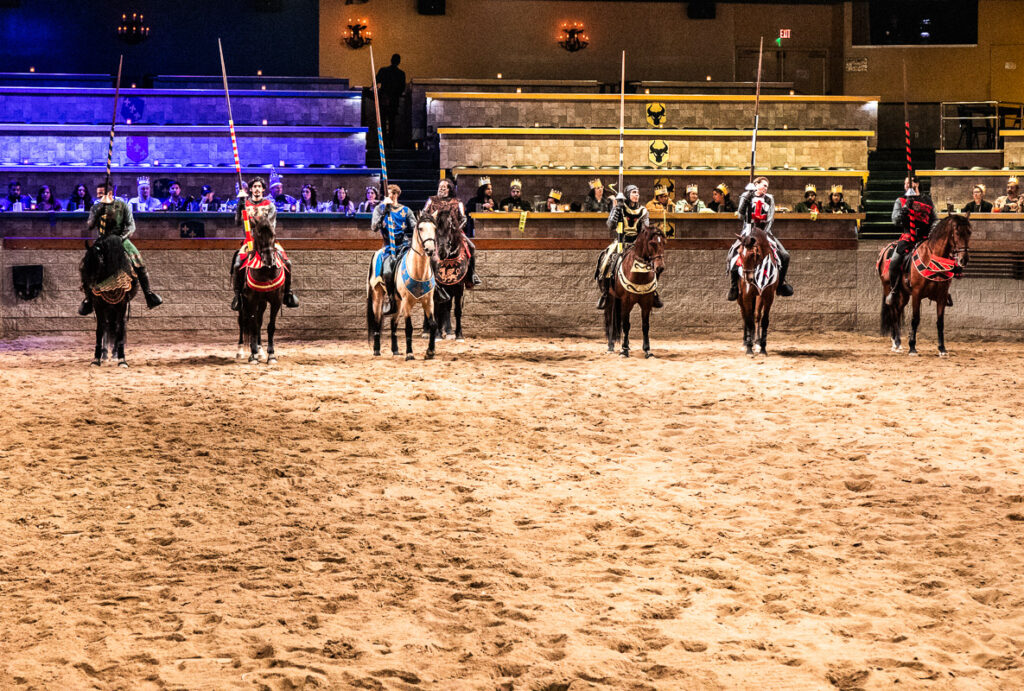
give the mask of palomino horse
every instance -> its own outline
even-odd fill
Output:
[[[969,259],[969,243],[971,232],[969,216],[951,215],[938,223],[927,239],[919,244],[910,255],[908,272],[905,268],[897,300],[891,306],[885,304],[885,297],[890,292],[889,275],[889,260],[896,243],[890,243],[880,253],[875,267],[879,271],[883,292],[880,326],[881,334],[891,336],[893,353],[902,351],[901,332],[904,309],[909,301],[912,306],[911,332],[908,355],[917,355],[916,340],[922,299],[930,299],[936,304],[937,318],[938,352],[940,357],[947,356],[944,339],[944,315],[952,279],[960,276]]]
[[[124,352],[127,323],[130,311],[130,302],[138,290],[138,282],[123,247],[123,238],[113,233],[102,236],[89,246],[80,265],[80,272],[83,290],[91,292],[96,320],[96,342],[92,364],[98,366],[114,351],[120,367],[128,367]]]
[[[643,349],[646,359],[651,357],[649,336],[650,316],[658,286],[658,278],[665,267],[664,255],[666,240],[662,229],[652,226],[648,226],[640,232],[631,248],[626,251],[614,273],[605,307],[605,327],[608,340],[608,353],[614,353],[616,343],[621,334],[622,342],[621,357],[629,357],[630,313],[635,304],[640,304],[642,315]]]
[[[260,358],[260,346],[263,318],[268,304],[270,312],[267,328],[267,365],[276,363],[274,340],[276,321],[283,299],[286,269],[279,249],[276,245],[274,231],[264,219],[256,223],[253,233],[253,249],[240,269],[246,273],[239,313],[240,331],[248,341],[250,350],[248,363],[258,363]]]
[[[462,325],[463,303],[467,282],[471,280],[469,273],[471,251],[467,240],[454,215],[444,208],[436,215],[438,248],[437,280],[451,299],[445,301],[439,291],[435,291],[434,303],[438,329],[444,339],[452,332],[451,318],[453,311],[455,316],[454,335],[457,342],[464,342]]]
[[[747,355],[754,356],[753,344],[756,339],[759,347],[758,354],[766,356],[766,341],[770,311],[775,297],[779,273],[779,259],[766,232],[762,229],[755,226],[748,235],[739,237],[736,260],[740,270],[739,295],[739,303],[744,322],[744,347]]]
[[[429,342],[425,360],[434,358],[437,326],[434,316],[433,296],[435,289],[435,279],[432,266],[437,250],[435,221],[431,215],[423,213],[419,218],[414,231],[410,249],[403,254],[395,266],[395,282],[397,307],[391,317],[391,345],[392,355],[399,355],[396,330],[397,318],[402,317],[405,321],[406,347],[406,360],[413,360],[412,347],[412,310],[417,303],[422,307],[429,330]],[[381,356],[380,344],[386,287],[379,284],[371,286],[372,266],[367,281],[367,317],[368,337],[373,339],[373,356]]]

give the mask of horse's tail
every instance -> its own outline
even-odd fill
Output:
[[[374,298],[374,291],[370,284],[373,271],[372,263],[368,272],[367,281],[366,316],[367,316],[367,332],[368,342],[372,342],[373,338],[373,334],[377,323],[373,302]]]
[[[611,332],[610,336],[612,341],[615,342],[621,337],[621,315],[622,307],[621,300],[610,291],[608,299],[612,301],[612,317]]]
[[[891,305],[886,304],[886,296],[883,294],[881,303],[880,320],[880,334],[884,336],[891,336],[894,329],[899,325],[902,320],[902,315],[898,310],[896,305]]]

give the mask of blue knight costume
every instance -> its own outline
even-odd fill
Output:
[[[393,312],[395,286],[395,270],[399,262],[411,245],[412,235],[415,231],[415,218],[410,208],[388,197],[374,208],[371,223],[371,229],[380,233],[384,243],[383,247],[374,254],[372,275],[370,281],[371,288],[377,285],[383,284],[387,292],[389,303],[384,310],[387,315]]]

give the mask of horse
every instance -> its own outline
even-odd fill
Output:
[[[630,313],[635,305],[640,304],[642,317],[643,349],[646,359],[651,357],[649,336],[650,316],[655,300],[655,293],[658,288],[658,278],[665,269],[664,252],[667,241],[662,230],[655,226],[648,226],[639,232],[633,245],[625,252],[614,271],[605,308],[605,329],[608,341],[608,353],[615,353],[615,344],[622,335],[621,357],[630,357],[629,335],[630,329]]]
[[[274,365],[277,361],[274,344],[277,317],[282,305],[286,274],[284,259],[275,241],[275,234],[269,223],[262,219],[255,224],[253,232],[253,249],[240,269],[246,273],[239,312],[240,334],[248,340],[250,351],[248,363],[259,363],[261,336],[264,315],[269,304],[270,312],[267,326],[266,363]]]
[[[779,269],[779,259],[766,231],[756,226],[745,236],[738,236],[737,261],[740,271],[739,289],[740,293],[738,301],[744,323],[744,334],[743,341],[746,355],[755,356],[753,348],[756,339],[759,349],[757,354],[766,355],[766,341],[771,309],[778,285]]]
[[[917,356],[916,344],[922,299],[930,299],[936,304],[937,320],[938,352],[940,357],[947,357],[944,339],[944,313],[949,301],[949,292],[953,278],[960,278],[969,260],[969,244],[971,229],[968,215],[950,215],[938,223],[927,239],[917,245],[910,256],[910,271],[904,269],[901,288],[893,305],[886,305],[885,297],[890,292],[889,275],[889,260],[897,242],[892,242],[880,251],[876,264],[883,290],[881,309],[880,333],[891,337],[891,352],[902,352],[901,334],[904,309],[909,302],[912,306],[911,330],[908,355]]]
[[[437,281],[451,299],[445,300],[439,291],[435,291],[434,305],[438,329],[444,339],[452,332],[451,318],[453,311],[455,316],[454,336],[457,342],[464,342],[462,324],[463,302],[467,281],[471,280],[469,273],[471,251],[468,242],[453,213],[444,208],[436,215],[438,248]]]
[[[90,245],[86,243],[86,253],[80,264],[80,273],[83,290],[91,293],[96,320],[96,341],[92,365],[100,366],[102,361],[107,359],[113,349],[120,367],[128,367],[124,351],[127,323],[130,313],[130,302],[138,292],[138,281],[123,247],[123,238],[114,234],[102,236]]]
[[[438,324],[434,318],[434,303],[435,281],[433,266],[437,252],[436,227],[434,219],[429,213],[421,213],[414,230],[410,248],[397,260],[395,268],[395,284],[397,305],[391,316],[391,349],[394,356],[399,355],[396,327],[398,318],[402,317],[405,321],[406,349],[406,361],[415,359],[412,353],[412,310],[416,304],[422,306],[429,331],[429,343],[424,359],[433,359]],[[383,309],[387,287],[380,283],[372,285],[373,268],[371,265],[367,280],[367,300],[366,304],[368,340],[372,340],[374,356],[381,356],[380,344],[383,316]]]

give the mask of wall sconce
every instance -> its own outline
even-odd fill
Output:
[[[585,48],[589,45],[589,38],[585,31],[584,25],[579,22],[574,22],[573,24],[563,23],[561,29],[562,35],[557,37],[558,43],[562,48],[571,53],[576,52]]]
[[[372,43],[372,32],[368,31],[367,19],[360,19],[354,21],[350,19],[342,38],[343,43],[352,49],[358,49],[363,47]]]
[[[129,19],[126,12],[122,14],[122,19],[119,23],[117,29],[118,38],[123,42],[134,45],[144,41],[149,38],[150,28],[144,24],[143,14],[133,13]]]

